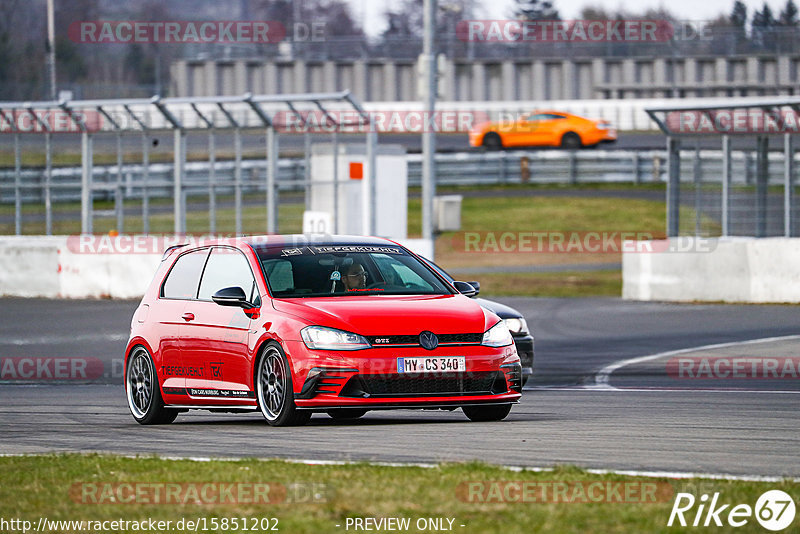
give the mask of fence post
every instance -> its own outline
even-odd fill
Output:
[[[90,133],[85,131],[81,133],[82,139],[82,170],[81,193],[81,234],[91,234],[93,231],[93,197],[92,193],[93,185],[93,139]]]
[[[52,183],[52,135],[49,131],[45,133],[45,190],[45,231],[46,235],[52,235],[52,193],[51,189]]]
[[[768,174],[768,137],[760,135],[757,139],[756,198],[756,237],[765,237],[767,232],[766,217],[767,219],[767,196]]]
[[[577,158],[575,150],[570,150],[568,158],[569,178],[569,183],[573,185],[577,184]]]
[[[216,232],[216,222],[217,218],[216,207],[216,160],[215,137],[215,130],[211,128],[208,135],[209,165],[208,185],[209,205],[209,231],[213,236]]]
[[[794,228],[794,210],[795,206],[794,191],[794,152],[792,134],[786,133],[784,136],[784,233],[785,237],[792,237],[795,235]]]
[[[699,143],[696,143],[693,161],[693,177],[695,192],[695,236],[699,236],[701,231],[702,192],[702,184],[701,167]]]
[[[15,235],[21,235],[22,227],[22,211],[21,192],[21,158],[19,133],[14,133],[14,166],[15,170],[14,187],[15,211]]]
[[[267,233],[272,234],[277,233],[278,229],[277,196],[276,194],[278,169],[278,149],[279,151],[278,138],[274,126],[270,125],[267,129],[267,165],[266,174],[267,182],[266,186],[267,202]]]
[[[680,183],[680,141],[670,135],[667,139],[668,175],[667,192],[667,237],[677,237],[679,233]]]
[[[143,234],[149,235],[149,192],[148,188],[149,174],[149,144],[146,132],[143,132],[142,137],[142,164],[143,172],[142,195],[143,195],[142,204]]]
[[[633,157],[634,177],[634,182],[636,185],[640,185],[642,181],[641,182],[640,167],[640,156],[638,152],[636,152]]]
[[[122,142],[121,133],[117,131],[116,136],[117,173],[117,180],[115,194],[115,207],[117,223],[116,231],[120,234],[122,234],[124,229],[124,209],[123,184],[122,167],[123,163]]]
[[[174,167],[173,171],[174,177],[174,232],[178,235],[186,234],[186,206],[184,201],[183,186],[183,181],[185,172],[186,150],[186,135],[184,130],[180,128],[174,128]]]
[[[729,236],[731,232],[730,207],[732,175],[731,142],[729,135],[723,135],[722,140],[722,201],[721,212],[722,236]]]
[[[242,235],[242,148],[241,131],[238,127],[234,129],[234,187],[235,219],[235,233],[237,237]]]

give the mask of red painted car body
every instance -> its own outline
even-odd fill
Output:
[[[139,423],[171,422],[180,411],[196,408],[229,411],[261,409],[270,424],[304,424],[312,412],[325,411],[335,417],[358,417],[366,410],[394,408],[464,408],[472,420],[501,420],[521,395],[521,366],[512,340],[502,346],[486,346],[503,342],[499,318],[462,294],[409,251],[390,240],[345,236],[311,244],[302,236],[271,236],[262,238],[223,240],[199,247],[183,246],[167,252],[133,318],[125,356],[125,381],[129,407]],[[376,281],[361,288],[342,287],[349,268],[363,270],[354,276]],[[235,305],[220,290],[239,287],[244,291],[245,300]],[[432,367],[424,372],[414,372],[415,365]]]

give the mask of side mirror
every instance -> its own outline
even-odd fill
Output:
[[[239,307],[246,309],[250,309],[255,307],[253,304],[247,301],[247,297],[244,291],[241,287],[231,287],[218,290],[212,297],[212,299],[217,305]]]
[[[475,290],[475,296],[477,296],[479,294],[480,290],[480,282],[478,281],[469,281],[468,283],[473,286],[473,287]]]
[[[460,281],[454,281],[453,284],[456,289],[462,294],[468,297],[474,297],[478,293],[475,288],[471,283]]]

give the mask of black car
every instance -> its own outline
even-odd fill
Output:
[[[502,319],[512,334],[522,366],[522,383],[524,386],[533,373],[534,351],[534,339],[522,314],[513,308],[497,302],[481,298],[474,298],[482,307],[494,313]],[[425,258],[429,265],[450,282],[454,283],[455,279],[435,263]],[[469,282],[475,289],[475,297],[480,289],[480,282]]]

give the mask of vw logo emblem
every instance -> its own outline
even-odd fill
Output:
[[[433,350],[438,347],[439,342],[438,337],[433,333],[429,331],[423,331],[420,335],[420,345],[427,350]]]

